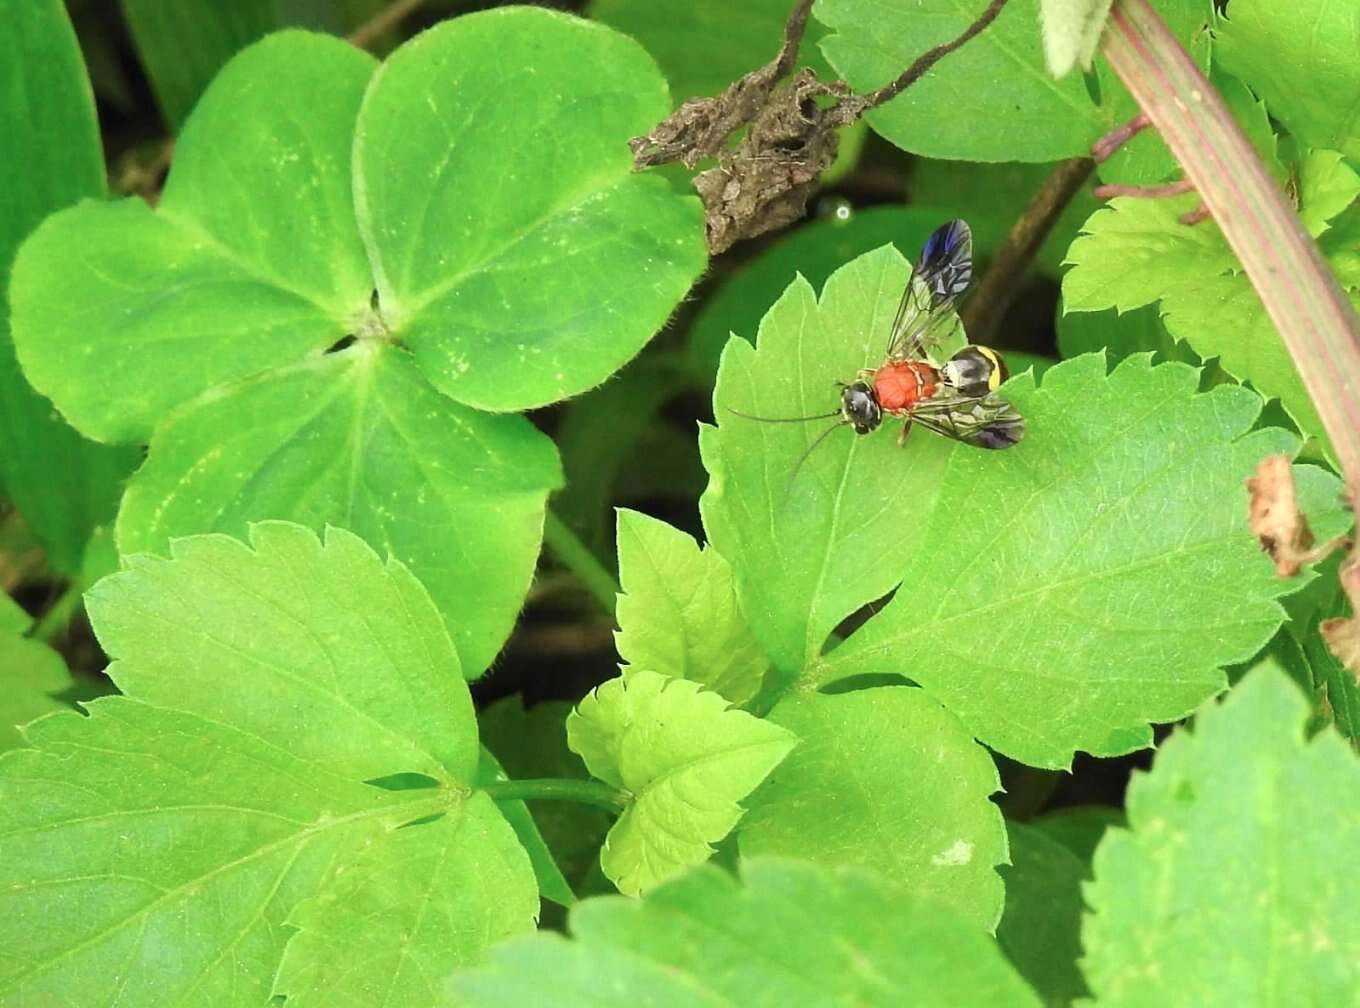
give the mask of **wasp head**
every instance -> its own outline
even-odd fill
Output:
[[[863,382],[855,382],[842,388],[841,414],[844,421],[852,425],[857,434],[866,434],[880,426],[882,416],[880,406],[872,388]]]

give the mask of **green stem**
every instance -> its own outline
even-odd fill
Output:
[[[41,615],[31,633],[33,638],[49,644],[67,628],[76,611],[80,608],[83,600],[82,585],[77,581],[73,581],[47,610]]]
[[[571,779],[546,778],[497,781],[485,785],[481,788],[494,800],[549,800],[572,801],[596,806],[617,813],[626,808],[630,797],[626,791],[600,781]]]
[[[544,536],[545,543],[560,563],[570,570],[600,604],[606,613],[612,617],[615,611],[616,596],[621,589],[613,576],[572,530],[549,508],[545,515]]]

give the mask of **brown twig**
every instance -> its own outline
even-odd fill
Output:
[[[357,48],[366,49],[372,46],[377,40],[424,4],[425,0],[395,0],[353,31],[346,39]]]
[[[785,24],[783,44],[774,64],[774,78],[780,79],[786,76],[794,67],[814,0],[798,0],[788,17]]]
[[[1049,175],[1004,240],[990,266],[961,311],[962,321],[970,341],[985,343],[1004,316],[1036,254],[1070,200],[1085,184],[1095,165],[1090,158],[1074,158],[1058,164]]]

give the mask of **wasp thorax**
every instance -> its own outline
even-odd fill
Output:
[[[1008,376],[1007,369],[1000,355],[988,347],[969,345],[957,352],[940,368],[941,382],[965,396],[984,396],[998,388]]]
[[[843,387],[841,411],[844,421],[852,425],[857,434],[865,434],[875,429],[881,422],[882,416],[879,404],[871,388],[865,382],[856,382]]]

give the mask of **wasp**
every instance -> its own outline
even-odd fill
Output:
[[[956,218],[930,234],[910,274],[890,330],[883,363],[878,368],[861,370],[852,382],[842,382],[839,410],[807,417],[781,418],[756,417],[733,411],[737,416],[767,422],[800,422],[838,417],[838,421],[811,444],[798,464],[832,431],[847,424],[859,435],[869,434],[881,425],[885,415],[904,420],[898,443],[904,442],[914,424],[950,439],[985,449],[1003,449],[1018,443],[1024,435],[1024,420],[1017,410],[996,391],[1009,375],[1003,357],[991,348],[968,344],[941,363],[933,355],[959,324],[953,307],[972,281],[972,239],[967,223]]]

